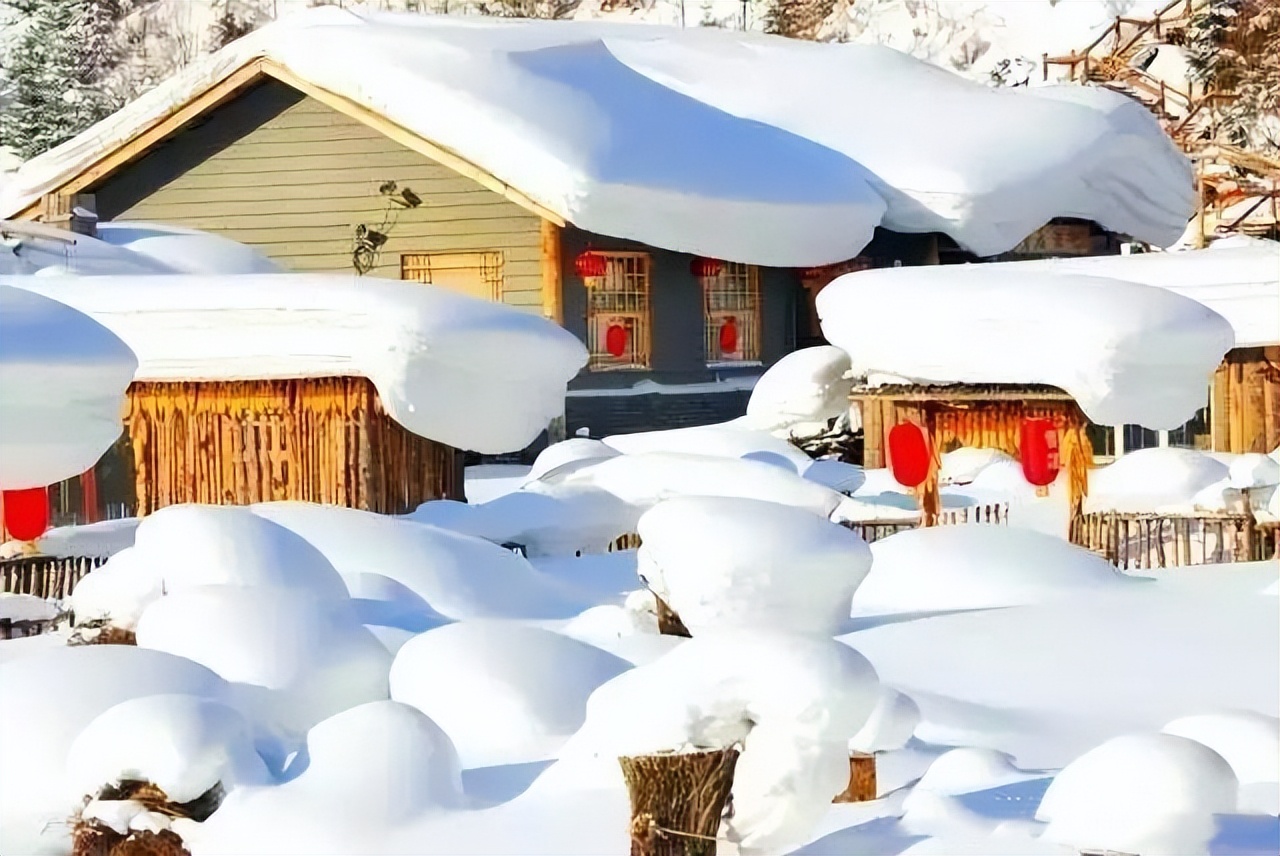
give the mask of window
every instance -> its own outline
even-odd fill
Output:
[[[590,356],[589,369],[604,370],[649,368],[650,363],[650,330],[651,320],[650,297],[650,258],[647,254],[631,252],[593,252],[606,258],[606,275],[589,283],[587,297],[587,345]]]
[[[503,284],[503,254],[499,252],[403,254],[401,258],[401,279],[436,285],[470,296],[493,301],[501,301]]]
[[[723,261],[718,276],[705,282],[704,301],[704,337],[706,358],[709,365],[756,363],[760,362],[760,302],[759,269],[755,266]]]

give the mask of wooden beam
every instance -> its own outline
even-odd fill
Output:
[[[433,143],[365,107],[310,83],[274,61],[263,59],[261,63],[262,72],[339,112],[370,127],[403,146],[437,162],[474,181],[557,226],[564,226],[566,221],[558,214],[456,153]]]
[[[564,322],[561,256],[561,227],[544,218],[541,222],[541,284],[543,316],[562,326]]]

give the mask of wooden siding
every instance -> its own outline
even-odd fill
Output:
[[[103,219],[162,222],[206,230],[253,246],[295,271],[350,271],[354,228],[361,223],[378,230],[387,213],[387,200],[377,190],[387,180],[412,189],[423,201],[418,209],[396,209],[372,276],[399,278],[402,254],[489,251],[503,253],[504,302],[542,312],[541,218],[490,190],[281,83],[270,80],[202,119],[94,188]]]
[[[1259,452],[1266,453],[1280,445],[1280,346],[1262,348],[1241,348],[1230,351],[1215,373],[1211,409],[1213,445],[1215,451],[1237,453]]]

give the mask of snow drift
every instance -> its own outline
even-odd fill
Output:
[[[388,414],[411,432],[459,448],[494,454],[524,448],[562,411],[566,384],[586,362],[585,348],[572,335],[552,323],[516,309],[420,284],[336,275],[266,274],[261,275],[58,278],[7,278],[8,283],[78,308],[125,341],[138,356],[137,380],[162,382],[250,380],[358,376],[372,381]]]
[[[100,322],[58,300],[0,284],[0,316],[3,320],[3,333],[0,337],[0,490],[41,487],[78,475],[92,467],[122,433],[121,411],[127,389],[139,363],[126,343]]]
[[[1069,392],[1092,421],[1104,425],[1139,424],[1156,430],[1181,427],[1204,404],[1205,390],[1224,354],[1234,346],[1233,329],[1223,317],[1193,300],[1162,289],[1098,277],[1050,274],[1026,275],[1009,266],[972,265],[871,270],[845,275],[821,292],[816,302],[826,338],[849,353],[855,372],[896,382],[1002,384],[1048,384]],[[885,323],[886,318],[901,319],[901,323]]]

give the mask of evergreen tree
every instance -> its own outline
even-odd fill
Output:
[[[1186,47],[1195,80],[1206,88],[1230,96],[1214,106],[1213,117],[1217,139],[1240,147],[1275,154],[1280,153],[1280,9],[1273,0],[1214,0],[1190,22],[1186,36]]]
[[[818,38],[825,22],[835,9],[836,0],[770,0],[763,17],[763,27],[765,32],[799,39],[814,40]]]
[[[252,32],[255,28],[254,24],[245,16],[238,14],[227,0],[221,0],[213,7],[217,16],[211,28],[210,37],[210,50],[215,51],[240,38]]]

